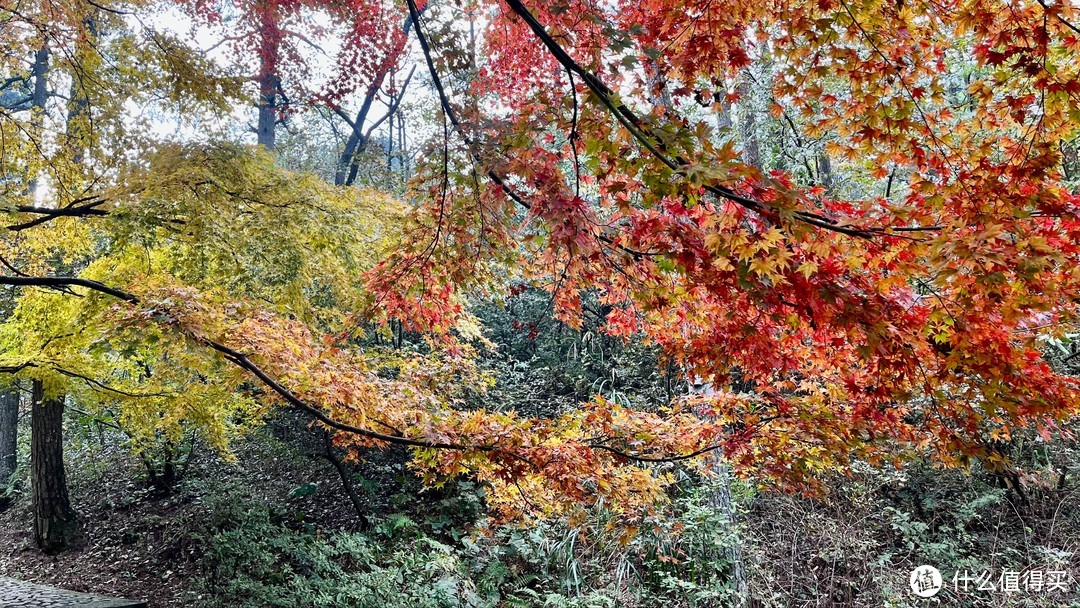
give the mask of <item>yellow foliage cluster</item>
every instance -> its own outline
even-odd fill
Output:
[[[366,301],[360,277],[394,241],[402,204],[376,191],[333,187],[311,176],[292,174],[280,169],[266,152],[232,145],[164,145],[142,162],[129,165],[113,187],[101,194],[108,215],[92,224],[78,218],[61,218],[2,241],[4,259],[26,260],[25,269],[48,275],[49,267],[82,267],[77,276],[136,292],[169,288],[192,303],[203,295],[235,311],[247,309],[237,302],[257,301],[265,309],[314,327],[338,327]],[[148,449],[161,440],[177,444],[188,430],[195,430],[213,446],[226,452],[230,438],[261,419],[269,403],[239,389],[243,373],[203,346],[174,338],[167,325],[118,323],[117,300],[109,295],[38,289],[25,291],[0,329],[0,367],[20,370],[10,379],[31,378],[42,381],[51,395],[67,394],[82,407],[112,415],[137,450]],[[159,314],[153,308],[142,310],[153,318]]]

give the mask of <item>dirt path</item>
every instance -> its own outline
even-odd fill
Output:
[[[145,602],[115,598],[69,591],[57,588],[30,583],[8,578],[0,577],[0,606],[7,608],[66,608],[70,607],[101,608],[146,608]]]

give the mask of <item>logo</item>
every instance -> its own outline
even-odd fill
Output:
[[[910,579],[910,586],[914,594],[923,598],[930,598],[937,594],[941,589],[943,585],[942,575],[938,569],[929,565],[920,565],[911,572]]]

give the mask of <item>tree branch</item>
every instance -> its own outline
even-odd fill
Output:
[[[639,118],[633,111],[617,100],[614,92],[596,76],[577,63],[547,31],[544,25],[518,0],[504,0],[509,8],[522,19],[560,64],[567,70],[578,75],[616,119],[652,155],[680,177],[686,177],[690,162],[680,156],[668,156],[666,146]],[[812,212],[795,210],[791,212],[796,220],[821,228],[851,236],[868,239],[889,230],[838,224],[834,219]],[[705,184],[702,188],[718,197],[729,200],[759,214],[784,211],[737,193],[726,186],[718,184]]]
[[[75,286],[82,287],[110,295],[131,303],[138,303],[138,298],[134,295],[108,286],[97,281],[73,277],[44,277],[0,275],[0,285],[25,286],[40,287],[58,289]]]
[[[106,201],[102,198],[89,203],[59,208],[53,208],[24,205],[16,206],[14,211],[25,213],[36,214],[42,216],[20,224],[7,225],[7,230],[18,231],[27,229],[47,222],[59,217],[107,216],[109,211],[97,208]]]
[[[407,0],[419,43],[425,58],[428,69],[439,98],[442,109],[450,123],[465,143],[475,163],[480,164],[473,150],[473,142],[471,138],[462,126],[452,105],[449,100],[433,60],[429,43],[420,22],[420,13],[414,0]],[[501,188],[509,198],[527,210],[531,210],[531,205],[526,201],[506,183],[505,179],[492,169],[487,169],[485,173],[491,181]],[[628,254],[636,260],[641,258],[661,254],[639,251],[620,245],[616,245],[614,239],[606,234],[600,233],[595,236],[602,241]]]
[[[526,463],[535,468],[539,468],[538,464],[520,455],[503,449],[495,445],[429,441],[407,437],[400,434],[391,435],[356,426],[333,419],[283,386],[241,352],[209,338],[187,334],[194,340],[223,355],[225,359],[253,375],[292,406],[308,414],[329,428],[383,442],[411,447],[446,450],[471,451],[502,454]],[[0,285],[56,287],[81,286],[113,296],[132,304],[139,304],[139,298],[133,294],[111,287],[99,282],[72,277],[24,277],[0,275]],[[675,462],[691,459],[723,447],[719,445],[710,446],[688,454],[662,457],[636,455],[602,443],[582,443],[583,447],[607,451],[627,460],[643,463]],[[35,364],[25,363],[19,366],[0,368],[0,372],[15,373]],[[58,368],[59,373],[86,380],[90,379]],[[108,386],[104,389],[121,392]]]
[[[688,454],[669,456],[644,456],[633,454],[603,443],[589,443],[587,446],[594,449],[598,449],[610,452],[620,457],[631,461],[643,463],[669,463],[689,460],[722,448],[724,446],[720,444],[711,445]]]
[[[1051,15],[1057,19],[1061,23],[1076,33],[1080,35],[1080,29],[1074,24],[1068,21],[1061,16],[1059,12],[1052,11],[1045,0],[1036,0],[1042,7],[1046,13]]]

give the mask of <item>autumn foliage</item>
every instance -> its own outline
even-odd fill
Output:
[[[489,182],[451,190],[432,177],[424,224],[412,253],[392,258],[373,277],[375,290],[394,289],[383,277],[409,267],[415,282],[391,296],[392,309],[427,328],[446,324],[430,312],[456,310],[446,303],[417,312],[409,302],[453,297],[424,282],[448,288],[485,271],[476,260],[504,260],[550,288],[561,319],[579,323],[581,294],[594,291],[609,308],[606,330],[619,336],[643,335],[683,368],[724,388],[737,379],[753,387],[752,397],[723,391],[704,405],[708,421],[680,427],[683,445],[663,448],[682,455],[700,448],[694,428],[723,423],[723,450],[738,466],[802,484],[820,470],[862,459],[877,463],[905,454],[929,454],[949,465],[981,459],[992,468],[1007,467],[993,443],[1026,426],[1048,436],[1076,412],[1078,381],[1051,368],[1040,351],[1076,326],[1078,197],[1063,180],[1060,147],[1076,135],[1078,112],[1075,15],[1068,4],[996,3],[784,2],[716,6],[710,3],[638,2],[612,7],[577,2],[525,6],[514,1],[486,4],[492,16],[483,64],[468,90],[447,93],[447,104],[457,103],[464,156]],[[716,137],[715,115],[740,102],[735,89],[753,61],[767,63],[772,114],[817,140],[864,185],[859,197],[744,163],[736,146]],[[428,238],[457,253],[443,263]]]
[[[676,463],[707,464],[719,453],[741,472],[807,491],[826,470],[926,456],[953,467],[979,460],[993,470],[1010,467],[995,443],[1027,428],[1049,437],[1078,412],[1080,381],[1047,363],[1042,350],[1075,329],[1080,281],[1080,197],[1066,177],[1063,156],[1080,126],[1076,12],[1068,3],[836,0],[723,3],[652,0],[613,3],[480,1],[465,8],[484,17],[475,66],[462,61],[460,28],[439,26],[462,11],[426,9],[411,0],[396,9],[366,2],[254,2],[232,8],[255,19],[263,44],[243,32],[232,43],[264,55],[261,68],[285,75],[313,70],[293,29],[308,9],[325,10],[348,42],[323,86],[306,94],[331,105],[399,60],[407,32],[414,34],[435,89],[438,128],[408,195],[415,212],[393,228],[343,219],[397,213],[401,208],[371,191],[358,196],[276,169],[257,153],[209,147],[168,148],[99,179],[104,217],[65,218],[51,225],[99,231],[93,237],[115,246],[83,276],[98,283],[58,283],[65,288],[121,289],[125,302],[101,292],[72,307],[70,323],[98,323],[104,340],[146,332],[216,372],[207,361],[234,363],[234,374],[221,373],[222,401],[258,416],[272,399],[298,407],[338,433],[338,444],[359,448],[401,443],[413,449],[413,468],[432,484],[467,474],[486,483],[492,504],[508,517],[575,513],[598,501],[615,510],[644,510],[663,498],[662,489]],[[483,391],[492,381],[472,361],[485,341],[467,311],[470,297],[507,297],[511,284],[541,285],[551,293],[554,315],[572,327],[580,326],[584,300],[601,303],[606,333],[655,345],[666,362],[717,387],[717,393],[637,411],[598,398],[553,419],[465,408],[459,390]],[[749,106],[750,81],[763,91],[770,118],[838,167],[845,182],[752,160],[723,121]],[[369,321],[398,323],[425,336],[425,353],[408,355],[360,346]],[[25,374],[46,374],[39,354],[12,351],[1,364]],[[106,359],[100,349],[82,357],[78,378],[100,373]],[[11,247],[29,272],[50,272],[33,251]],[[137,246],[149,247],[159,263],[141,268]],[[195,11],[212,23],[223,13],[199,2]],[[15,320],[32,318],[34,300],[25,296]],[[176,377],[172,392],[204,379]],[[312,258],[333,269],[323,282]],[[199,180],[165,168],[179,164]],[[274,260],[294,269],[280,277]],[[35,285],[13,275],[8,284]]]
[[[247,0],[239,2],[207,0],[186,0],[176,4],[197,18],[196,23],[209,28],[232,53],[231,57],[251,68],[257,65],[250,76],[257,80],[274,79],[279,94],[284,94],[279,110],[286,113],[296,111],[293,106],[320,104],[340,104],[347,96],[364,87],[380,84],[388,71],[398,66],[406,39],[401,8],[378,0]]]

